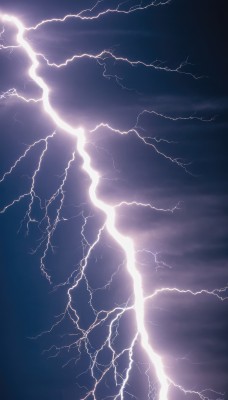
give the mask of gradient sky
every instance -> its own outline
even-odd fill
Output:
[[[156,143],[159,150],[173,157],[178,157],[188,162],[188,172],[155,153],[151,147],[147,147],[132,134],[124,137],[103,129],[89,135],[88,149],[93,160],[93,166],[103,175],[99,194],[109,202],[115,203],[121,200],[150,202],[160,208],[171,208],[180,202],[180,209],[172,213],[155,212],[149,209],[123,207],[118,212],[118,227],[134,239],[138,255],[138,264],[143,278],[145,293],[167,286],[193,290],[221,288],[228,284],[227,255],[227,126],[228,85],[227,28],[224,0],[173,0],[167,5],[125,15],[110,15],[94,21],[72,21],[62,24],[49,24],[28,35],[36,51],[46,54],[51,61],[58,63],[75,53],[97,53],[104,49],[112,49],[116,55],[149,63],[157,59],[173,69],[188,57],[189,63],[183,70],[204,78],[194,79],[188,75],[130,66],[108,60],[106,65],[108,78],[103,78],[103,67],[93,60],[81,60],[61,70],[49,69],[43,64],[40,72],[52,89],[51,98],[53,105],[70,123],[83,126],[87,132],[103,121],[120,130],[128,130],[135,125],[138,114],[144,109],[175,117],[197,116],[207,119],[215,117],[210,123],[196,120],[173,121],[151,114],[141,116],[139,124],[147,136],[169,141]],[[39,242],[40,232],[35,223],[26,236],[26,223],[21,224],[28,208],[28,200],[24,200],[0,216],[1,306],[1,378],[0,395],[3,400],[78,400],[83,394],[76,383],[88,385],[88,375],[78,378],[78,374],[88,367],[86,357],[76,366],[71,362],[66,368],[61,367],[75,355],[74,350],[60,353],[58,357],[48,358],[48,353],[41,353],[53,344],[65,343],[61,335],[73,332],[69,320],[50,335],[46,335],[36,340],[29,339],[50,328],[56,316],[63,312],[66,302],[66,289],[53,290],[40,272],[40,252],[31,254]],[[196,297],[165,294],[158,297],[147,306],[146,315],[147,327],[156,350],[162,355],[167,372],[173,380],[189,389],[199,390],[210,388],[228,394],[228,332],[227,303],[208,296]],[[81,160],[77,155],[67,180],[63,217],[70,220],[58,227],[54,240],[55,252],[48,254],[46,265],[55,286],[66,280],[82,257],[81,239],[82,213],[91,216],[85,232],[89,242],[93,240],[103,218],[88,202],[88,180],[81,171]],[[4,174],[31,143],[52,133],[55,128],[39,106],[8,99],[0,101],[1,144],[0,149],[0,177]],[[74,139],[58,131],[51,141],[36,183],[36,191],[43,201],[54,192],[75,145]],[[93,1],[77,0],[68,2],[48,0],[34,3],[28,0],[2,0],[0,10],[20,17],[25,25],[31,26],[43,19],[77,12],[92,5]],[[14,87],[28,95],[36,95],[37,89],[27,77],[28,60],[20,51],[2,51],[0,53],[0,93]],[[105,233],[104,238],[91,258],[88,279],[94,288],[103,286],[122,262],[122,253]],[[43,147],[38,145],[0,187],[0,205],[1,209],[28,188]],[[109,308],[126,301],[132,293],[132,286],[124,269],[121,265],[111,288],[97,293],[96,306]],[[135,358],[137,364],[128,389],[139,400],[146,399],[146,358],[138,346]],[[84,327],[88,326],[91,319],[85,287],[81,287],[75,299]],[[120,326],[119,347],[124,346],[134,325],[132,316]],[[187,398],[180,391],[170,390],[170,400]],[[39,220],[42,214],[36,203],[32,215]],[[105,332],[96,332],[94,343],[95,348]],[[110,394],[104,386],[99,393],[98,400]],[[104,7],[116,5],[116,1],[107,0]],[[3,37],[1,44],[6,42],[13,31]],[[157,265],[151,252],[159,253]],[[123,90],[113,75],[119,75]],[[125,399],[133,398],[126,394]]]

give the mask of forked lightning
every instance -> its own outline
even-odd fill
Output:
[[[101,211],[105,218],[105,222],[98,230],[95,240],[91,244],[87,241],[84,231],[89,217],[79,212],[83,220],[81,233],[82,237],[83,257],[77,269],[73,272],[66,282],[60,285],[67,287],[67,304],[65,309],[48,332],[52,332],[67,316],[71,320],[76,332],[70,344],[59,347],[54,345],[47,351],[55,357],[65,348],[69,350],[74,348],[78,348],[78,355],[74,361],[80,358],[83,345],[90,359],[90,370],[93,386],[87,389],[81,400],[89,399],[100,400],[97,396],[97,391],[101,384],[105,384],[107,375],[112,371],[116,387],[116,393],[112,398],[116,400],[124,399],[129,390],[128,384],[134,363],[134,352],[136,344],[140,343],[149,366],[146,372],[148,379],[148,400],[152,395],[153,391],[150,376],[151,366],[154,370],[158,384],[158,400],[168,400],[169,387],[173,386],[186,394],[197,396],[202,400],[208,400],[210,393],[218,398],[222,395],[209,389],[198,391],[187,389],[171,379],[166,372],[164,360],[155,351],[153,345],[153,338],[149,337],[145,321],[145,304],[164,293],[177,293],[182,295],[203,296],[212,296],[216,300],[223,301],[228,299],[228,287],[220,288],[209,291],[204,289],[197,291],[172,287],[157,289],[149,295],[145,295],[141,276],[136,260],[138,252],[135,244],[131,238],[121,233],[116,224],[117,211],[122,207],[145,207],[160,212],[174,212],[180,207],[179,203],[167,209],[156,207],[152,204],[122,199],[118,204],[110,204],[102,200],[98,195],[98,189],[101,178],[99,174],[92,166],[91,157],[86,149],[87,141],[87,134],[83,128],[73,126],[59,113],[53,107],[50,100],[50,88],[44,77],[38,75],[39,60],[44,58],[49,68],[63,68],[68,64],[82,58],[90,58],[104,62],[108,58],[134,66],[139,65],[146,68],[153,68],[172,73],[182,73],[198,79],[194,74],[183,71],[187,62],[182,63],[175,69],[165,67],[161,62],[146,63],[139,60],[134,61],[121,56],[116,56],[109,50],[104,50],[98,54],[75,54],[70,58],[58,64],[48,60],[48,56],[36,52],[32,45],[26,37],[28,32],[36,31],[46,24],[57,23],[66,23],[70,19],[81,19],[85,20],[98,19],[107,14],[127,14],[170,3],[170,0],[164,1],[153,1],[144,5],[142,1],[132,7],[128,6],[129,2],[123,2],[116,7],[99,11],[99,7],[103,6],[103,1],[100,0],[91,8],[74,15],[70,14],[63,17],[44,20],[31,27],[26,27],[16,15],[0,14],[0,20],[3,27],[10,26],[15,28],[17,33],[14,45],[1,45],[1,50],[22,48],[30,63],[28,75],[42,92],[40,98],[31,98],[13,88],[1,94],[1,101],[10,97],[15,97],[19,100],[27,102],[41,103],[47,115],[58,129],[75,137],[76,147],[65,169],[60,186],[45,203],[43,220],[38,223],[47,222],[46,229],[35,252],[44,245],[44,249],[40,262],[42,272],[51,284],[51,278],[46,269],[45,263],[48,251],[52,246],[52,238],[61,219],[61,214],[64,201],[64,186],[76,157],[80,157],[82,161],[82,169],[91,181],[88,190],[89,198],[94,208]],[[110,286],[116,273],[125,265],[132,284],[134,298],[122,306],[117,306],[110,310],[103,310],[97,311],[93,306],[93,297],[95,290],[91,288],[86,275],[86,271],[91,254],[96,246],[102,239],[105,229],[123,252],[125,263],[120,265],[105,286]],[[39,201],[35,188],[36,178],[41,169],[42,161],[47,152],[49,141],[54,139],[55,132],[45,138],[41,139],[29,146],[23,154],[1,178],[0,183],[4,181],[27,155],[32,148],[41,143],[44,145],[38,164],[33,174],[30,191],[21,195],[0,210],[2,214],[26,197],[30,199],[28,209],[24,219],[29,234],[30,223],[36,222],[32,216],[32,210],[35,199]],[[155,137],[153,141],[141,135],[139,129],[139,119],[146,113],[154,114],[160,117],[175,120],[179,118],[157,113],[151,110],[144,110],[138,115],[136,125],[127,131],[122,131],[112,127],[107,122],[102,122],[89,132],[95,135],[98,130],[106,128],[113,134],[124,135],[133,134],[146,145],[150,147],[169,162],[174,163],[187,170],[187,165],[179,159],[173,158],[159,150],[157,146],[159,142]],[[86,331],[81,327],[78,313],[72,298],[73,294],[82,281],[86,283],[90,305],[94,314],[94,320]],[[134,313],[136,324],[136,329],[129,345],[118,352],[113,345],[115,339],[118,335],[119,320],[128,313]],[[102,345],[98,350],[92,351],[89,342],[89,337],[93,331],[104,323],[108,324],[108,333]],[[99,356],[106,347],[110,350],[111,358],[107,365],[99,365]],[[123,355],[127,355],[128,365],[121,374],[118,369],[118,362]],[[54,219],[49,218],[49,209],[58,197],[59,202]],[[194,115],[178,119],[194,119],[205,120]],[[156,263],[157,262],[157,254],[153,254]]]

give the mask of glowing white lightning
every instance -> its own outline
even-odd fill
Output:
[[[130,7],[124,9],[125,1],[118,5],[114,8],[106,8],[105,10],[96,12],[97,7],[105,1],[103,0],[98,0],[92,8],[83,10],[77,14],[68,14],[61,18],[54,18],[43,20],[33,27],[28,27],[24,29],[28,31],[34,30],[48,23],[59,22],[65,22],[66,20],[74,18],[84,20],[90,20],[97,19],[105,15],[110,14],[129,14],[134,12],[148,9],[152,7],[169,4],[172,0],[163,0],[159,1],[156,0],[148,2],[149,3],[143,6],[141,1],[134,6]],[[91,13],[94,12],[94,14]]]
[[[147,63],[140,60],[131,60],[125,57],[117,56],[110,50],[104,50],[97,54],[84,53],[80,54],[76,54],[59,64],[49,61],[43,54],[39,54],[45,61],[49,67],[61,68],[67,66],[74,61],[86,58],[96,60],[99,64],[104,66],[104,70],[103,75],[105,77],[112,77],[111,75],[107,75],[106,73],[105,60],[110,58],[118,62],[126,63],[134,67],[138,66],[142,66],[148,68],[150,68],[167,72],[175,72],[180,74],[189,75],[195,79],[199,79],[203,76],[198,76],[190,72],[183,71],[183,68],[189,64],[187,59],[180,63],[176,68],[172,68],[165,66],[163,62],[159,60],[156,60],[150,63]],[[117,84],[120,79],[116,75],[113,77],[117,79]]]
[[[68,350],[84,343],[87,353],[90,357],[91,363],[91,375],[95,382],[92,390],[88,390],[83,400],[91,396],[96,400],[96,389],[112,367],[113,371],[118,392],[113,398],[123,400],[133,363],[133,353],[135,344],[139,340],[149,360],[155,371],[159,385],[159,400],[167,400],[169,387],[171,385],[181,390],[186,394],[197,395],[203,400],[208,398],[204,393],[186,389],[172,381],[166,373],[162,358],[155,351],[149,339],[145,321],[145,303],[156,296],[165,292],[184,294],[189,294],[193,296],[204,295],[214,296],[221,301],[228,299],[226,287],[209,291],[203,289],[196,292],[189,289],[167,288],[158,289],[146,297],[143,291],[142,278],[137,268],[136,257],[137,252],[131,238],[122,234],[116,227],[116,209],[125,206],[139,206],[162,212],[174,212],[180,204],[168,209],[158,208],[149,203],[145,203],[138,201],[122,201],[117,204],[111,205],[101,200],[97,194],[101,178],[98,172],[93,169],[91,159],[86,149],[86,135],[83,127],[75,128],[63,119],[52,106],[50,100],[50,88],[42,77],[38,75],[39,59],[41,55],[50,67],[62,68],[76,59],[87,57],[102,61],[108,56],[119,62],[126,62],[133,66],[138,65],[160,69],[166,71],[183,73],[196,78],[193,74],[180,70],[187,63],[182,63],[177,69],[170,69],[156,63],[148,64],[141,61],[132,61],[122,57],[118,57],[108,50],[96,55],[87,54],[75,55],[59,65],[49,62],[47,58],[36,52],[29,43],[25,36],[28,31],[35,30],[47,23],[58,22],[63,22],[70,18],[89,19],[96,19],[108,13],[120,13],[127,14],[154,6],[168,4],[170,0],[154,1],[142,7],[142,3],[128,9],[121,8],[125,2],[113,9],[108,9],[104,11],[95,11],[103,2],[99,0],[92,9],[84,10],[78,14],[41,21],[36,26],[27,28],[17,17],[5,14],[0,15],[2,22],[12,24],[17,30],[17,44],[8,46],[1,45],[0,49],[20,48],[24,51],[31,63],[28,73],[30,77],[41,91],[41,97],[36,99],[26,97],[20,94],[13,88],[2,94],[0,98],[15,97],[26,102],[38,102],[42,104],[44,110],[55,125],[62,131],[75,137],[77,142],[76,149],[82,160],[82,168],[90,179],[89,194],[92,205],[105,215],[105,223],[99,230],[95,239],[91,245],[87,240],[83,232],[88,219],[83,214],[84,222],[81,233],[83,241],[83,258],[80,263],[79,271],[74,271],[68,280],[62,285],[71,285],[67,291],[68,301],[65,311],[48,332],[51,332],[67,315],[79,332],[73,344],[65,346]],[[91,253],[99,242],[105,228],[111,237],[123,251],[127,269],[132,281],[134,300],[129,299],[129,304],[116,307],[110,311],[104,310],[97,312],[92,305],[92,298],[94,290],[90,287],[85,273]],[[46,245],[41,260],[41,270],[50,282],[50,277],[45,269],[45,260],[48,250],[51,246],[51,239],[60,220],[60,213],[63,205],[64,197],[63,188],[67,178],[68,171],[75,158],[75,150],[65,170],[63,178],[59,188],[51,197],[45,206],[45,217],[48,222],[47,233],[38,247],[45,241]],[[186,170],[186,164],[180,160],[171,158],[161,151],[147,138],[141,135],[137,129],[140,118],[145,112],[173,120],[184,119],[197,119],[203,121],[205,120],[195,116],[185,117],[170,117],[153,111],[143,110],[138,116],[136,126],[129,130],[123,131],[113,128],[108,124],[102,122],[89,132],[93,133],[100,129],[105,128],[116,134],[125,135],[133,133],[146,145],[151,146],[157,153]],[[89,296],[89,302],[95,316],[94,321],[86,331],[79,326],[79,317],[73,305],[72,294],[84,278]],[[128,312],[135,312],[137,330],[129,346],[118,353],[114,348],[113,343],[118,331],[119,319]],[[45,147],[41,154],[38,165],[33,175],[31,190],[24,194],[2,209],[0,213],[4,213],[7,209],[25,197],[30,196],[29,208],[26,214],[28,231],[30,222],[34,222],[31,216],[33,202],[36,195],[34,188],[36,175],[39,171],[43,157],[47,150],[48,140],[54,133],[46,138],[34,143],[24,153],[2,177],[0,183],[13,171],[33,146],[41,141],[45,141]],[[109,324],[108,334],[104,343],[95,353],[91,355],[88,336],[96,328],[100,326],[105,322]],[[97,368],[99,355],[106,345],[111,352],[111,361],[97,379],[95,369]],[[57,196],[60,196],[60,204],[53,223],[49,222],[48,209]],[[128,366],[125,371],[125,375],[119,376],[116,365],[124,353],[128,354]],[[64,347],[53,346],[47,351],[55,351],[55,357]],[[149,392],[153,391],[149,381]],[[108,284],[112,281],[113,275]]]
[[[95,207],[101,210],[106,216],[105,226],[110,235],[122,249],[125,253],[127,268],[133,282],[134,294],[135,298],[134,303],[134,307],[138,330],[142,346],[151,362],[154,366],[158,380],[160,384],[160,389],[159,400],[167,400],[168,396],[168,392],[169,382],[165,372],[163,363],[160,356],[154,351],[150,343],[147,331],[145,326],[144,303],[144,298],[142,286],[142,279],[136,267],[135,256],[135,251],[133,241],[128,237],[121,234],[116,227],[116,216],[115,209],[98,198],[96,191],[100,180],[99,174],[91,167],[91,160],[85,149],[86,144],[85,131],[81,128],[75,128],[65,122],[53,108],[50,103],[49,97],[50,89],[43,79],[36,73],[39,66],[37,55],[24,37],[26,31],[24,26],[20,20],[14,16],[4,15],[1,18],[3,22],[7,22],[12,24],[18,29],[17,37],[17,41],[26,53],[31,62],[31,66],[29,70],[29,75],[32,79],[42,91],[42,100],[43,108],[55,124],[57,126],[66,133],[76,136],[77,140],[77,150],[83,161],[82,167],[91,180],[91,184],[89,188],[89,194],[91,201]]]

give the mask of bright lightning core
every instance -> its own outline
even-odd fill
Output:
[[[0,212],[3,214],[23,200],[28,199],[28,209],[22,222],[28,235],[33,224],[37,224],[41,232],[41,238],[34,252],[41,253],[40,262],[41,272],[52,285],[52,277],[46,264],[50,251],[54,250],[53,239],[62,223],[68,219],[63,216],[67,179],[76,160],[80,158],[80,167],[87,178],[88,199],[91,205],[92,213],[85,213],[83,204],[79,205],[75,218],[81,218],[81,245],[83,253],[81,260],[66,281],[55,286],[56,290],[64,287],[67,301],[64,310],[48,331],[44,332],[39,336],[56,331],[68,321],[71,325],[71,331],[63,334],[64,343],[51,345],[47,352],[52,358],[67,350],[73,356],[68,360],[80,365],[77,380],[81,391],[80,398],[98,400],[102,398],[125,399],[136,396],[131,377],[136,367],[146,377],[147,387],[146,392],[149,399],[156,397],[160,400],[168,400],[170,387],[175,388],[184,394],[197,396],[202,400],[208,399],[208,392],[219,397],[220,394],[208,389],[198,391],[193,388],[186,388],[174,381],[166,370],[165,360],[157,351],[148,329],[145,316],[147,304],[164,293],[175,293],[179,295],[190,295],[194,297],[208,296],[220,301],[227,299],[227,288],[216,288],[210,291],[203,288],[195,291],[190,288],[164,287],[148,293],[144,288],[143,279],[137,259],[139,252],[148,250],[138,248],[136,239],[122,233],[117,224],[118,211],[124,207],[137,207],[163,213],[172,213],[180,208],[178,203],[167,208],[159,207],[139,199],[130,201],[123,198],[115,204],[105,201],[99,193],[103,177],[93,166],[96,160],[92,159],[88,150],[89,138],[105,127],[110,134],[129,136],[134,135],[140,145],[145,145],[166,161],[187,171],[187,165],[181,160],[171,156],[160,150],[158,140],[141,134],[139,123],[140,117],[147,112],[171,120],[191,119],[205,120],[191,115],[187,117],[173,117],[150,110],[144,110],[136,117],[136,125],[124,131],[112,126],[106,121],[102,121],[88,132],[83,128],[73,126],[52,104],[50,95],[51,91],[47,80],[39,72],[41,60],[46,62],[48,68],[63,68],[79,59],[94,59],[103,67],[103,78],[111,78],[107,73],[106,59],[112,59],[117,63],[124,63],[130,67],[137,66],[169,73],[189,75],[193,79],[198,77],[184,70],[186,62],[174,68],[170,68],[157,61],[150,63],[115,55],[111,50],[105,50],[97,54],[75,54],[70,58],[59,64],[50,62],[47,56],[36,51],[31,41],[27,38],[28,32],[39,30],[43,25],[58,22],[64,24],[70,19],[98,19],[107,14],[128,14],[145,10],[150,7],[166,4],[170,1],[158,2],[156,1],[143,6],[141,2],[138,6],[122,9],[120,4],[117,8],[97,11],[100,1],[91,10],[85,10],[78,14],[66,16],[62,19],[42,21],[34,27],[25,27],[22,21],[15,16],[4,14],[0,16],[4,28],[13,27],[17,33],[13,44],[1,44],[1,50],[6,51],[19,49],[30,65],[27,73],[30,79],[40,91],[41,95],[37,97],[31,97],[25,92],[11,87],[1,94],[1,99],[15,98],[20,101],[41,106],[45,112],[49,123],[53,124],[55,130],[45,138],[32,143],[1,178],[2,184],[9,177],[35,146],[43,145],[40,156],[31,178],[31,185],[28,191],[22,193],[3,207]],[[36,192],[36,183],[51,144],[59,131],[71,135],[75,141],[75,145],[62,173],[59,185],[44,202]],[[97,248],[110,239],[115,253],[120,252],[122,258],[105,283],[100,287],[93,287],[90,277],[91,260]],[[125,280],[127,297],[120,295],[121,302],[117,302],[114,306],[98,308],[96,298],[103,291],[109,291],[118,274]],[[92,238],[89,238],[88,228],[90,221],[94,217],[93,213],[98,214],[101,222]],[[80,298],[82,290],[88,306],[83,306],[89,316],[86,324],[82,315]],[[33,208],[38,202],[41,214],[39,220],[34,217]],[[157,266],[168,267],[163,261],[159,262],[157,253],[151,253]],[[110,76],[124,89],[117,74]],[[99,275],[99,263],[95,263]],[[139,361],[139,348],[142,354]],[[126,325],[128,332],[123,332]]]

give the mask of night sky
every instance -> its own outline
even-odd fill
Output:
[[[133,238],[137,254],[137,265],[142,277],[145,296],[162,287],[210,291],[228,285],[227,250],[228,221],[227,216],[227,160],[228,96],[227,17],[224,0],[171,0],[169,4],[127,14],[111,13],[94,20],[70,19],[63,23],[46,24],[27,34],[27,38],[37,53],[43,53],[51,62],[60,63],[74,54],[98,54],[104,49],[112,51],[117,56],[149,63],[160,60],[156,65],[174,70],[184,61],[189,60],[180,73],[131,65],[108,58],[104,61],[85,58],[76,61],[61,69],[48,67],[41,58],[39,72],[51,89],[50,99],[53,106],[70,125],[84,127],[93,166],[102,176],[98,192],[100,198],[113,205],[123,200],[150,203],[157,208],[171,209],[178,204],[178,209],[173,212],[155,211],[149,208],[124,206],[117,209],[117,225],[120,231]],[[40,270],[41,260],[45,245],[41,240],[47,233],[47,220],[43,219],[45,203],[59,187],[64,171],[75,149],[75,139],[56,128],[39,103],[26,103],[15,98],[1,96],[0,105],[1,140],[0,153],[0,179],[25,151],[27,146],[57,131],[50,139],[35,184],[36,197],[31,212],[33,220],[27,233],[27,212],[30,200],[29,195],[0,215],[1,309],[0,345],[1,350],[0,399],[5,400],[78,400],[85,396],[85,386],[91,389],[90,363],[82,345],[80,361],[74,362],[80,355],[77,347],[67,348],[77,330],[67,317],[49,334],[33,339],[43,331],[48,331],[66,307],[68,285],[57,286],[67,280],[78,266],[88,243],[82,244],[81,229],[86,218],[84,233],[87,242],[92,243],[104,221],[103,214],[90,204],[88,193],[89,180],[81,168],[82,161],[77,153],[70,166],[64,190],[65,197],[60,222],[53,236],[53,251],[48,250],[44,265],[52,281],[51,286]],[[228,396],[228,300],[221,301],[214,296],[165,293],[146,303],[146,326],[155,350],[161,355],[168,377],[186,389],[198,391],[209,388]],[[89,260],[87,278],[94,291],[94,308],[110,310],[118,305],[132,304],[132,283],[126,270],[122,252],[105,231]],[[36,25],[40,20],[62,16],[92,7],[95,3],[87,0],[61,1],[1,0],[0,12],[18,16],[26,26]],[[29,60],[21,49],[0,49],[0,95],[11,88],[28,97],[39,97],[40,91],[28,76]],[[0,210],[24,193],[29,192],[33,175],[45,146],[44,140],[37,144],[0,185]],[[157,398],[158,386],[153,368],[149,368],[147,356],[137,342],[134,354],[134,366],[123,400]],[[72,297],[84,330],[94,321],[88,291],[84,280]],[[131,312],[122,318],[113,344],[117,352],[128,346],[135,333],[135,315]],[[142,114],[138,120],[138,130],[163,154],[186,163],[185,169],[157,153],[152,146],[147,146],[133,134],[121,135],[105,127],[90,133],[101,121],[120,131],[127,131],[136,125],[138,115],[144,110],[156,112]],[[113,377],[111,372],[97,391],[96,400],[111,398],[115,394]],[[107,334],[107,321],[90,336],[91,349],[98,349]],[[169,400],[195,399],[200,398],[170,387]],[[11,45],[15,42],[15,30],[6,26],[0,44]],[[104,0],[94,12],[117,7],[118,1]],[[60,201],[58,197],[50,208],[50,219],[54,220]],[[107,350],[99,359],[101,371],[110,356]],[[119,372],[124,374],[127,359],[119,360]],[[129,0],[122,7],[126,10],[140,2]],[[212,400],[222,397],[214,393],[203,392]],[[59,353],[53,346],[64,347]],[[151,387],[148,383],[147,369],[150,377]],[[142,7],[150,3],[142,0]]]

